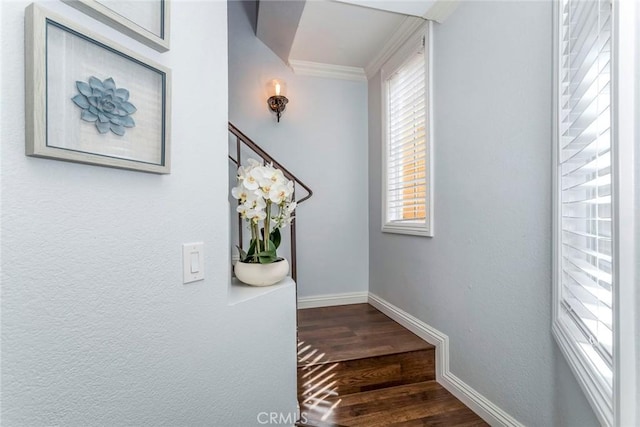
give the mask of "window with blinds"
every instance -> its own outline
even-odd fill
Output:
[[[613,352],[613,289],[616,284],[612,266],[612,225],[611,96],[610,87],[611,65],[611,5],[609,0],[561,0],[558,23],[557,118],[556,188],[557,194],[556,261],[557,299],[557,319],[562,330],[562,334],[592,373],[605,399],[611,401],[612,392]]]
[[[422,35],[417,46],[404,55],[401,61],[394,60],[399,66],[383,68],[383,89],[385,93],[386,115],[385,155],[384,216],[383,231],[429,235],[430,231],[429,175],[428,136],[428,58],[425,46],[425,39]]]

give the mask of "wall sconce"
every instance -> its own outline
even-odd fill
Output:
[[[277,116],[277,121],[279,122],[281,114],[285,109],[288,102],[288,100],[285,95],[286,95],[286,83],[281,80],[274,79],[270,81],[267,85],[267,92],[270,96],[268,99],[268,105],[271,111],[275,112]]]

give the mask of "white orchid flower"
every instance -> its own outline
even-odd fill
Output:
[[[276,185],[272,186],[268,195],[269,200],[274,203],[279,205],[287,199],[290,194],[286,186],[281,184],[282,185]]]
[[[236,211],[240,214],[243,219],[247,217],[247,212],[249,211],[249,207],[247,205],[243,204],[242,204],[238,206],[237,205]]]
[[[250,174],[253,179],[258,183],[258,188],[256,192],[258,196],[268,200],[274,184],[270,177],[273,175],[272,168],[268,166],[261,166],[253,169]]]
[[[252,169],[245,177],[242,181],[242,185],[248,190],[249,190],[253,191],[258,189],[259,187],[259,182],[257,178],[256,180],[256,174],[254,173],[255,169]]]
[[[253,197],[255,198],[246,201],[245,204],[250,209],[258,210],[262,210],[266,208],[266,203],[264,199],[259,197]]]
[[[245,177],[248,175],[249,169],[243,166],[239,166],[237,172],[237,177],[238,181],[242,181],[247,178]]]
[[[246,161],[249,165],[249,169],[251,169],[262,166],[262,162],[256,160],[252,158],[250,158]]]
[[[287,203],[285,200],[279,207],[278,215],[272,218],[272,222],[275,228],[282,228],[287,226],[291,224],[295,217],[292,214],[296,207],[297,203],[293,201]]]
[[[266,184],[262,183],[259,189],[260,197],[261,197],[268,200],[270,199],[270,194],[273,190],[272,191],[273,187],[270,181],[266,181],[268,182]]]
[[[255,223],[259,223],[257,222],[263,220],[266,218],[266,213],[262,210],[253,209],[249,209],[246,214],[246,217]]]
[[[238,167],[237,174],[238,180],[244,180],[250,173],[253,169],[257,167],[261,167],[262,164],[258,161],[254,159],[248,159],[248,165],[240,166]]]
[[[293,221],[295,217],[294,218],[293,212],[297,206],[297,202],[293,201],[289,203],[288,203],[281,209],[281,213],[283,226],[290,225]]]
[[[272,184],[277,185],[284,185],[287,181],[282,171],[278,169],[271,167],[266,170],[267,174],[266,178],[270,180]]]
[[[232,196],[236,199],[240,200],[241,203],[245,203],[247,201],[252,201],[256,199],[255,192],[250,191],[245,188],[241,183],[238,187],[234,187],[231,192]]]

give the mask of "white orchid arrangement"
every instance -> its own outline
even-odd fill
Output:
[[[241,262],[268,264],[279,260],[276,253],[281,241],[281,234],[279,229],[287,226],[294,220],[293,213],[297,203],[292,200],[294,191],[294,183],[286,178],[282,171],[270,165],[265,165],[253,159],[248,159],[248,166],[239,166],[237,173],[238,184],[231,192],[232,196],[240,202],[237,211],[243,219],[247,221],[251,232],[251,240],[249,250],[245,251],[238,247]]]

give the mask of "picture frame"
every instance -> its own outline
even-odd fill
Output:
[[[105,24],[160,52],[167,52],[170,48],[170,0],[128,0],[109,1],[103,0],[62,0],[62,1]]]
[[[82,27],[36,4],[32,4],[25,11],[26,155],[89,164],[164,174],[170,173],[171,97],[171,70]]]

